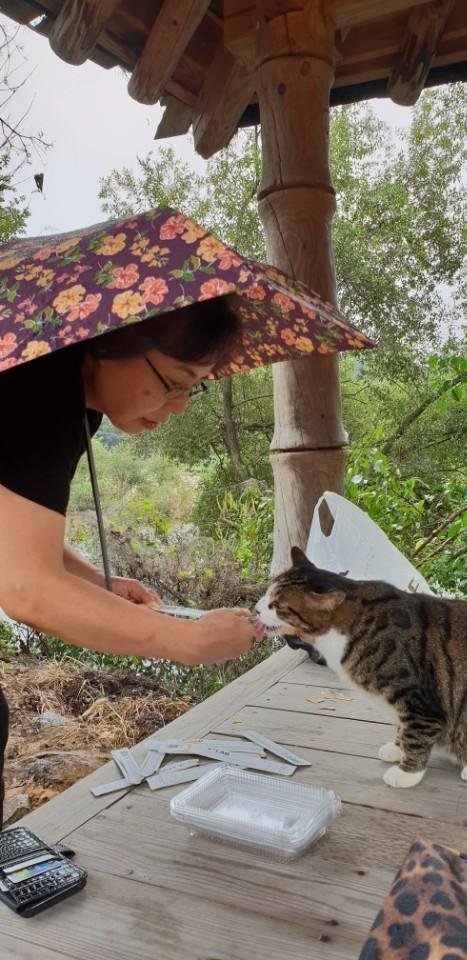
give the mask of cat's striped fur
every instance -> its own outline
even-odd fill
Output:
[[[332,668],[372,694],[382,697],[397,710],[398,726],[395,743],[385,745],[380,752],[381,759],[400,763],[385,773],[385,781],[393,786],[413,786],[422,779],[434,743],[441,741],[461,764],[462,778],[467,779],[467,602],[406,593],[380,581],[357,581],[316,568],[299,549],[292,550],[293,567],[274,580],[256,607],[264,624],[282,634],[297,634],[304,643],[316,646]]]

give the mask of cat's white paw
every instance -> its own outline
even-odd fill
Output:
[[[398,763],[402,758],[402,752],[399,746],[398,746],[393,742],[389,742],[383,745],[382,745],[378,752],[379,759],[385,762],[394,763]]]
[[[465,765],[461,771],[461,778],[466,781],[467,781],[467,765]]]
[[[418,784],[422,779],[426,771],[410,772],[403,771],[399,766],[391,766],[385,773],[383,777],[385,783],[391,787],[400,788],[409,788]]]

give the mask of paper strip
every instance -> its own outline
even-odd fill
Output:
[[[285,747],[276,743],[255,731],[246,731],[244,735],[248,740],[258,744],[273,754],[296,766],[310,766],[311,763],[300,757]]]
[[[133,756],[128,748],[121,748],[111,752],[112,757],[119,767],[124,776],[128,781],[129,784],[134,785],[141,783],[144,778],[138,765]]]
[[[156,773],[159,769],[165,757],[165,753],[157,753],[154,751],[149,751],[146,756],[140,768],[144,779]]]
[[[207,772],[212,769],[213,764],[203,764],[191,769],[182,769],[171,771],[169,766],[165,768],[159,773],[149,778],[147,782],[151,790],[161,789],[167,787],[180,783],[189,782],[197,779],[202,776]]]
[[[91,792],[95,797],[99,797],[112,792],[126,788],[130,785],[127,779],[123,777],[123,779],[118,780],[101,785],[91,788]]]

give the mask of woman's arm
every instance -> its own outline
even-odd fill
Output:
[[[136,580],[123,577],[111,577],[112,592],[121,597],[134,603],[158,606],[161,602],[158,593]],[[67,572],[90,582],[101,588],[106,589],[105,573],[89,562],[78,552],[65,544],[63,554],[64,567]]]
[[[0,487],[0,605],[11,618],[27,623],[77,646],[108,653],[167,658],[190,664],[228,659],[248,650],[254,637],[254,630],[248,618],[248,611],[237,610],[215,611],[195,622],[180,621],[152,611],[147,606],[134,604],[66,570],[64,563],[64,536],[65,520],[63,516]]]
[[[100,587],[105,587],[105,577],[103,571],[88,561],[78,552],[72,549],[69,545],[65,544],[63,552],[63,559],[65,570],[69,573],[95,584]]]

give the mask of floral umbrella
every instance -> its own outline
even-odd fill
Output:
[[[341,318],[335,308],[297,280],[292,280],[274,268],[242,257],[194,221],[167,208],[57,236],[19,240],[2,246],[0,256],[0,372],[39,356],[135,322],[217,296],[231,294],[232,305],[242,321],[242,341],[236,354],[216,376],[228,375],[278,361],[306,356],[316,352],[322,354],[373,347],[374,343]]]

